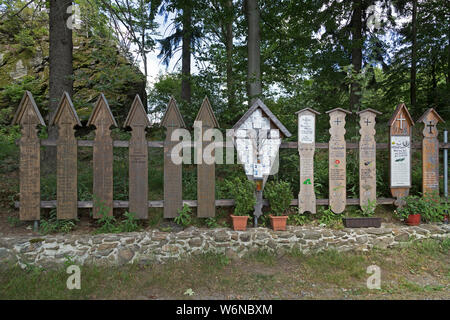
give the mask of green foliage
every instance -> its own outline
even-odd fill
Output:
[[[98,213],[100,217],[97,221],[97,225],[99,226],[95,231],[96,234],[107,233],[113,233],[132,232],[140,230],[140,226],[136,217],[135,213],[131,213],[127,212],[124,214],[125,218],[123,221],[119,222],[113,216],[109,216],[108,213],[110,209],[107,207],[103,201],[99,201],[95,196],[95,205],[99,208]]]
[[[16,217],[10,216],[8,216],[7,221],[10,226],[15,227],[16,227],[22,224],[22,220],[21,222],[20,219]]]
[[[132,232],[137,231],[141,228],[140,227],[138,223],[138,219],[136,218],[136,214],[132,212],[125,212],[124,216],[127,218],[121,222],[120,227],[120,232]]]
[[[50,211],[50,215],[48,219],[42,219],[40,222],[40,233],[44,235],[47,234],[59,232],[65,233],[69,233],[71,231],[76,227],[76,223],[79,219],[71,220],[58,220],[57,217],[57,212],[55,208]]]
[[[184,204],[183,208],[179,210],[178,211],[178,216],[174,218],[174,222],[184,227],[186,227],[190,224],[192,220],[192,216],[191,215],[192,211],[190,207],[186,204]]]
[[[241,216],[249,215],[249,213],[253,211],[256,203],[255,190],[255,186],[254,182],[244,178],[235,177],[235,178],[226,182],[227,186],[235,201],[235,206],[234,215]]]
[[[362,206],[362,209],[360,214],[364,217],[370,217],[374,215],[375,211],[377,205],[376,200],[371,200],[369,199],[367,204]]]
[[[219,225],[216,218],[212,217],[210,217],[205,219],[205,222],[208,228],[215,228],[219,227]]]
[[[450,208],[448,200],[440,198],[439,194],[436,192],[430,192],[425,194],[424,194],[421,200],[424,202],[423,208],[421,214],[421,220],[425,222],[439,222],[443,221],[444,215],[447,214]]]
[[[319,215],[318,222],[327,226],[335,226],[341,219],[340,215],[335,214],[331,209],[332,208],[329,208],[325,210],[321,210],[321,212],[319,212]]]
[[[449,208],[448,202],[446,201],[442,202],[438,194],[436,193],[427,193],[421,197],[412,195],[404,198],[405,202],[406,202],[404,206],[393,211],[395,216],[402,220],[406,220],[409,215],[416,214],[420,214],[422,222],[436,222],[443,221],[443,218]]]
[[[298,213],[297,214],[293,214],[289,215],[288,219],[288,223],[290,224],[297,225],[303,225],[307,224],[310,220],[310,217],[305,213],[302,214]]]
[[[272,211],[276,216],[280,216],[284,214],[289,207],[291,202],[293,198],[291,187],[289,182],[281,181],[282,180],[276,181],[271,180],[267,183],[264,189],[264,195],[268,200]]]

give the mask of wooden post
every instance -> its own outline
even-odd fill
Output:
[[[175,145],[179,143],[178,141],[172,141],[171,137],[173,132],[177,129],[186,127],[184,121],[176,104],[175,100],[171,98],[166,111],[160,124],[167,129],[164,144],[164,218],[174,218],[178,216],[178,210],[182,208],[183,204],[182,197],[182,164],[175,164],[172,160],[171,154]]]
[[[146,138],[146,133],[145,129],[150,126],[150,123],[146,112],[139,96],[137,94],[124,124],[124,128],[128,127],[132,127],[132,136],[129,145],[129,211],[136,214],[137,219],[148,219],[148,144]]]
[[[298,149],[300,160],[300,191],[298,196],[299,208],[299,213],[304,213],[306,210],[312,213],[316,213],[316,198],[314,190],[314,163],[315,141],[315,119],[320,113],[310,108],[306,108],[297,112],[298,118]]]
[[[198,203],[197,212],[197,216],[203,218],[215,216],[215,162],[209,164],[204,161],[203,156],[203,152],[208,144],[207,143],[205,137],[205,132],[210,129],[219,128],[219,125],[216,119],[209,101],[206,96],[194,122],[194,127],[197,127],[200,134],[199,141],[203,141],[201,147],[197,155],[197,197]]]
[[[388,124],[390,128],[390,137],[389,141],[390,151],[390,187],[392,196],[396,198],[393,204],[399,207],[404,205],[404,197],[408,196],[411,185],[411,160],[412,128],[414,123],[404,103],[398,105]]]
[[[437,124],[440,122],[445,122],[433,108],[430,108],[417,120],[424,123],[422,148],[422,186],[423,194],[428,193],[437,192],[439,195],[439,146]]]
[[[107,210],[108,215],[113,216],[113,141],[111,137],[111,133],[110,126],[118,126],[112,114],[107,101],[105,97],[102,93],[97,102],[88,122],[88,126],[93,125],[96,127],[93,151],[93,193]],[[93,217],[97,219],[101,217],[99,211],[99,204],[94,205],[93,213]]]
[[[345,118],[346,114],[351,114],[351,112],[340,108],[336,108],[326,112],[330,117],[330,127],[329,156],[329,203],[331,210],[335,213],[341,213],[345,210],[346,202],[346,152],[345,129]]]
[[[75,135],[74,125],[82,126],[71,100],[67,92],[64,92],[58,107],[49,125],[58,125],[57,158],[57,219],[77,219],[77,141]]]
[[[380,115],[382,113],[370,108],[356,113],[360,116],[360,127],[359,134],[360,132],[359,153],[359,176],[360,206],[363,207],[368,205],[369,201],[376,202],[376,159],[375,122],[376,114]]]
[[[40,220],[40,142],[37,135],[37,125],[46,126],[30,91],[26,91],[15,114],[12,124],[14,125],[19,124],[21,127],[21,137],[19,142],[20,150],[20,209],[19,213],[21,221],[35,221]]]

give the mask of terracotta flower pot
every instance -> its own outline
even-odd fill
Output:
[[[274,231],[285,231],[286,229],[286,225],[288,217],[289,216],[277,216],[269,215],[272,227]]]
[[[237,231],[245,231],[247,226],[248,216],[240,216],[230,215],[232,219],[233,227],[234,230]]]
[[[419,214],[411,214],[413,215],[409,215],[406,221],[406,224],[412,226],[416,226],[420,224],[421,219],[421,215]]]

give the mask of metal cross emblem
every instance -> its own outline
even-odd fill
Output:
[[[338,119],[340,118],[337,118],[335,122],[337,126],[338,124],[339,126],[339,123],[343,122]]]
[[[370,122],[368,118],[367,117],[365,122],[367,127],[370,123],[371,123],[371,120]]]

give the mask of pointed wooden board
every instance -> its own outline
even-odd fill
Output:
[[[101,218],[100,208],[103,207],[106,211],[105,213],[111,217],[113,214],[113,141],[111,137],[111,132],[110,127],[117,124],[112,114],[105,96],[102,93],[96,104],[87,125],[96,125],[93,153],[93,192],[96,199],[93,211],[93,217],[96,219]]]
[[[367,109],[362,111],[358,112],[360,118],[359,125],[360,123],[359,161],[359,176],[360,206],[363,207],[368,205],[369,201],[376,202],[376,157],[375,124],[376,115],[382,113],[371,109]]]
[[[411,156],[412,134],[412,128],[414,123],[404,103],[398,105],[388,124],[390,128],[390,137],[389,141],[390,151],[390,187],[392,196],[397,199],[394,203],[398,208],[404,205],[404,197],[408,196],[411,185]]]
[[[37,125],[41,125],[45,126],[44,122],[31,93],[27,91],[24,95],[18,108],[13,120],[13,124],[19,124],[21,127],[21,137],[19,142],[20,154],[20,204],[19,215],[21,221],[27,221],[40,220],[40,142],[37,133]]]
[[[64,92],[54,116],[50,121],[50,125],[58,125],[57,158],[57,219],[77,219],[77,141],[74,134],[74,125],[82,126],[68,94]]]
[[[298,148],[300,160],[300,189],[298,197],[299,201],[299,213],[303,213],[307,211],[311,213],[316,213],[316,198],[314,190],[314,164],[315,142],[315,118],[318,112],[310,108],[306,108],[298,112]]]
[[[124,127],[132,127],[132,135],[129,146],[129,209],[130,213],[135,213],[138,219],[148,219],[148,146],[145,129],[150,126],[147,114],[139,96],[137,95],[134,100],[124,125]]]
[[[444,121],[434,109],[430,108],[417,120],[424,123],[422,149],[422,186],[423,194],[428,193],[439,193],[439,146],[437,124]]]
[[[196,158],[197,162],[197,197],[198,203],[197,212],[197,216],[202,218],[215,217],[215,162],[211,163],[207,163],[203,157],[203,152],[210,144],[214,144],[214,141],[211,142],[212,139],[206,139],[207,134],[207,130],[220,127],[216,119],[209,101],[207,97],[205,97],[194,123],[195,129],[200,133],[202,143],[197,148],[198,154]]]
[[[329,203],[331,210],[335,213],[341,213],[345,210],[346,204],[346,152],[345,129],[345,115],[352,112],[339,108],[328,111],[328,112],[330,117],[330,135],[331,135],[329,143]]]
[[[180,141],[171,141],[172,133],[177,129],[186,127],[185,125],[175,101],[172,97],[161,123],[166,129],[166,137],[164,143],[164,218],[174,218],[178,216],[178,212],[182,207],[183,203],[182,198],[182,164],[175,164],[172,160],[172,150]]]

